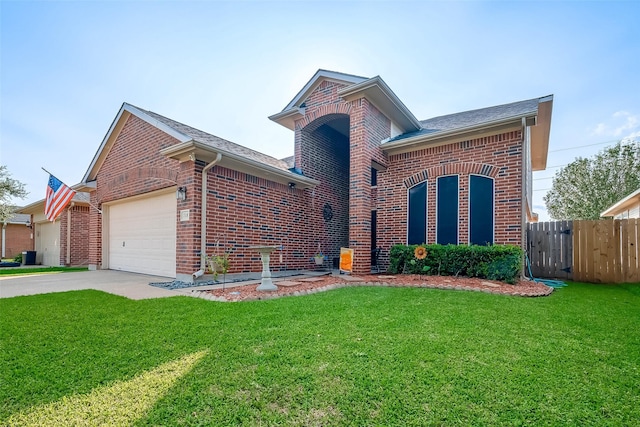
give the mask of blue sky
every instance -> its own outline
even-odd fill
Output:
[[[293,154],[293,133],[266,118],[286,105],[319,68],[372,77],[379,74],[419,119],[554,94],[554,105],[548,166],[566,165],[578,156],[591,156],[621,138],[640,135],[640,2],[540,1],[463,1],[441,2],[325,1],[321,2],[219,1],[0,1],[0,164],[7,165],[13,177],[25,183],[31,195],[15,203],[25,205],[44,198],[47,176],[40,168],[44,167],[69,185],[79,183],[123,101],[130,103],[279,158]],[[542,219],[547,218],[542,198],[557,168],[534,174],[534,204]]]

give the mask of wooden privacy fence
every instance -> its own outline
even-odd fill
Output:
[[[527,225],[527,251],[531,264],[531,271],[534,277],[568,279],[577,281],[599,283],[621,283],[640,282],[640,219],[629,219],[619,220],[606,219],[591,221],[585,220],[532,223]]]

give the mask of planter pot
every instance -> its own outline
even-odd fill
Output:
[[[209,261],[209,266],[212,273],[224,273],[225,271],[224,265],[222,265],[212,260]]]
[[[316,265],[322,265],[324,262],[324,257],[314,257],[314,258]]]

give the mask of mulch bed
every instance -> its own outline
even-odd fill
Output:
[[[336,276],[330,275],[303,279],[291,278],[287,280],[273,282],[278,286],[278,290],[269,292],[257,291],[257,284],[210,290],[193,290],[194,294],[203,298],[217,301],[228,302],[263,300],[289,296],[300,296],[350,286],[377,286],[434,288],[438,289],[472,291],[515,296],[532,297],[546,296],[554,292],[552,288],[541,283],[527,280],[521,280],[514,285],[496,281],[474,278],[442,276],[402,275],[382,275]]]

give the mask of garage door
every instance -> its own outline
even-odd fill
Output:
[[[108,209],[108,265],[109,269],[149,274],[168,277],[176,277],[176,217],[177,207],[174,192],[158,196],[112,205]]]
[[[60,266],[60,221],[56,221],[54,222],[45,222],[36,224],[35,248],[36,252],[36,260],[43,265],[48,266]]]

